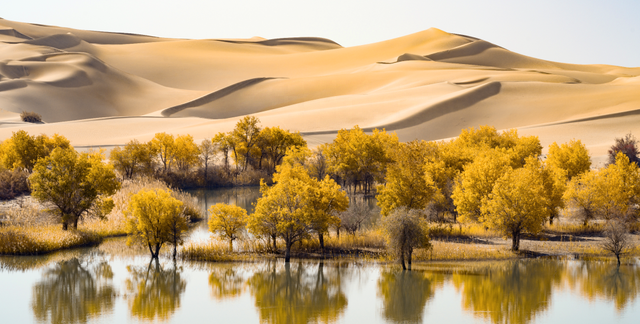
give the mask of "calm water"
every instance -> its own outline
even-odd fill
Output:
[[[150,261],[146,251],[136,251],[126,247],[122,238],[108,240],[97,247],[76,249],[39,257],[0,257],[0,323],[256,323],[568,323],[638,323],[640,316],[640,264],[618,267],[613,263],[549,260],[527,260],[500,262],[434,263],[416,265],[413,272],[402,272],[397,266],[342,262],[296,261],[287,266],[281,261],[223,264],[217,263],[173,262],[164,258],[157,263]],[[252,203],[260,196],[258,188],[237,188],[194,192],[204,208],[219,202],[237,204],[252,211]],[[192,238],[206,239],[209,234],[205,222],[191,234]]]
[[[99,247],[82,249],[41,257],[0,257],[0,308],[3,323],[144,323],[151,322],[186,323],[442,323],[637,323],[640,316],[640,266],[628,265],[617,268],[615,264],[580,261],[532,260],[500,262],[422,264],[411,272],[402,272],[397,266],[341,262],[295,261],[288,265],[277,261],[240,264],[184,263],[161,259],[159,263],[149,262],[147,255],[130,255],[120,239],[108,241]]]

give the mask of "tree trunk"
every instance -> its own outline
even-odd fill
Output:
[[[407,254],[408,264],[408,270],[411,271],[412,263],[412,252],[413,248],[410,247],[408,250],[408,256]]]
[[[173,255],[173,259],[175,262],[177,255],[177,244],[174,244]]]
[[[277,252],[277,239],[276,235],[271,235],[272,239],[273,247],[273,251],[276,252]]]
[[[229,252],[233,252],[233,240],[229,240]]]
[[[68,223],[65,221],[63,221],[62,224],[62,229],[66,231],[67,229],[68,231]]]
[[[399,254],[400,254],[400,264],[402,265],[402,269],[405,270],[406,270],[406,268],[404,258],[404,252],[402,249]]]
[[[77,230],[77,228],[79,217],[75,217],[73,224],[73,229],[76,230]]]
[[[323,233],[318,233],[319,241],[321,249],[321,254],[324,255],[324,240]]]
[[[620,253],[616,254],[617,262],[618,267],[620,267],[621,263],[620,258],[620,254],[618,254]]]
[[[336,230],[337,237],[339,240],[340,234],[340,227],[337,227]]]
[[[293,243],[289,240],[286,240],[285,260],[285,263],[289,263],[290,261],[290,252],[292,244]]]
[[[519,249],[520,237],[520,233],[519,231],[516,231],[512,232],[512,251],[518,251]]]

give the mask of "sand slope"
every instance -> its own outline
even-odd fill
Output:
[[[327,39],[313,38],[180,40],[119,33],[108,33],[22,23],[0,19],[0,137],[5,138],[20,128],[33,133],[62,133],[79,147],[120,145],[131,139],[148,140],[157,132],[190,133],[197,139],[208,138],[220,131],[229,131],[240,117],[250,114],[258,116],[265,126],[276,125],[303,132],[312,145],[331,141],[337,130],[357,125],[365,129],[384,128],[397,132],[402,140],[422,139],[433,140],[456,136],[462,128],[490,124],[500,129],[519,128],[522,133],[538,135],[545,146],[554,140],[565,141],[579,137],[591,148],[596,162],[601,161],[614,137],[630,132],[640,134],[640,69],[603,65],[579,65],[546,61],[519,54],[477,38],[449,33],[435,28],[383,42],[347,48]],[[47,125],[22,124],[17,116],[22,110],[40,112]]]

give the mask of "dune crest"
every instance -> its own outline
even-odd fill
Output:
[[[631,68],[605,65],[582,65],[553,62],[526,56],[474,37],[449,33],[435,28],[376,43],[346,48],[331,40],[315,37],[185,40],[132,34],[91,31],[0,20],[0,138],[6,138],[19,128],[34,133],[59,133],[68,137],[78,147],[121,145],[134,138],[147,142],[156,132],[188,133],[199,139],[212,137],[217,132],[230,130],[243,115],[257,115],[265,126],[278,126],[303,133],[312,145],[332,140],[338,130],[358,125],[364,129],[384,128],[397,132],[401,140],[436,140],[456,136],[464,128],[488,124],[501,129],[518,128],[526,134],[538,135],[545,146],[552,142],[580,138],[590,147],[596,161],[605,155],[608,143],[630,131],[640,135],[640,67]],[[39,125],[21,123],[16,116],[23,111],[39,112],[47,123]]]

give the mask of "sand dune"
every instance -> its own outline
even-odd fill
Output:
[[[198,140],[232,128],[239,118],[249,114],[258,116],[265,126],[278,126],[302,132],[312,145],[332,140],[337,130],[358,125],[364,129],[383,128],[397,132],[402,140],[422,139],[435,140],[456,136],[462,128],[490,124],[500,129],[519,128],[523,134],[538,135],[545,146],[552,142],[580,138],[589,146],[596,162],[601,161],[613,139],[631,131],[640,136],[640,68],[630,68],[606,65],[581,65],[553,62],[526,56],[474,37],[449,33],[435,28],[378,43],[345,48],[330,40],[315,37],[187,40],[81,30],[0,20],[0,140],[21,128],[33,133],[63,133],[78,147],[110,147],[123,144],[134,138],[145,141],[162,131],[178,134],[191,134]],[[38,111],[47,123],[42,125],[24,124],[17,118],[21,111]]]

